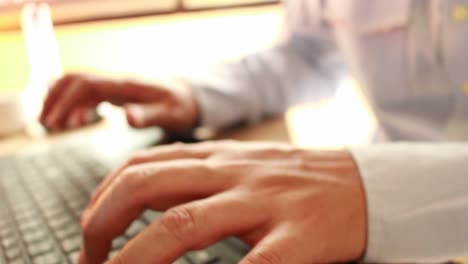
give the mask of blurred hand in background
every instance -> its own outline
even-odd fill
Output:
[[[159,126],[170,132],[183,132],[191,129],[195,126],[198,115],[197,103],[190,88],[181,82],[177,81],[165,84],[144,83],[140,81],[114,79],[82,74],[67,74],[59,79],[52,85],[46,98],[40,118],[41,123],[50,130],[59,131],[73,127],[82,127],[90,122],[90,113],[94,113],[99,103],[104,102],[109,102],[113,104],[123,106],[128,123],[132,126],[138,128],[153,126]]]

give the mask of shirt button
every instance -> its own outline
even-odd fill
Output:
[[[464,84],[462,88],[462,90],[465,95],[468,95],[468,82]]]
[[[452,13],[454,21],[461,22],[468,21],[468,6],[463,4],[457,4],[453,9],[453,13]]]

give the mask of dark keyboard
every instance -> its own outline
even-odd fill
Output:
[[[23,263],[37,264],[76,263],[81,243],[81,235],[79,221],[81,215],[90,195],[97,185],[108,172],[109,168],[94,155],[82,146],[54,148],[28,154],[0,158],[0,263],[18,264]],[[233,238],[229,238],[223,241],[203,250],[190,252],[174,263],[181,264],[222,264],[237,263],[248,252],[248,248],[239,241]],[[144,229],[147,225],[158,217],[161,213],[148,210],[142,214],[141,218],[133,222],[123,235],[113,241],[111,256],[115,254],[128,240]]]

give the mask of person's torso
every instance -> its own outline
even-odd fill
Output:
[[[302,34],[315,33],[317,25],[327,28],[332,32],[352,71],[368,97],[375,112],[385,139],[390,140],[468,140],[468,52],[464,49],[468,47],[468,0],[297,0],[288,0],[289,10],[298,13],[289,15],[297,20],[293,22],[293,29]],[[312,27],[308,29],[307,23],[313,19],[320,19],[321,23],[311,23]]]

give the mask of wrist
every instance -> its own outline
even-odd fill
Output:
[[[184,116],[185,124],[185,131],[190,131],[201,125],[200,124],[200,110],[199,103],[193,90],[189,83],[184,80],[180,78],[178,78],[173,81],[173,85],[178,98],[182,106],[185,117]]]
[[[364,258],[367,246],[368,225],[367,216],[367,203],[365,190],[363,180],[356,162],[350,151],[345,151],[348,157],[351,164],[350,168],[349,173],[352,183],[354,193],[353,206],[351,207],[355,209],[351,211],[350,222],[351,222],[350,227],[350,237],[352,241],[350,241],[350,245],[355,245],[355,247],[352,246],[353,250],[351,252],[353,260],[359,260]]]
[[[329,151],[317,151],[305,151],[302,156],[303,164],[312,175],[322,174],[325,178],[319,180],[323,187],[327,196],[334,201],[329,209],[336,211],[335,217],[338,218],[331,221],[336,229],[330,234],[330,238],[333,242],[332,249],[329,253],[337,256],[339,261],[355,261],[363,258],[365,254],[367,246],[367,207],[366,196],[362,178],[357,165],[351,153],[347,150]]]

